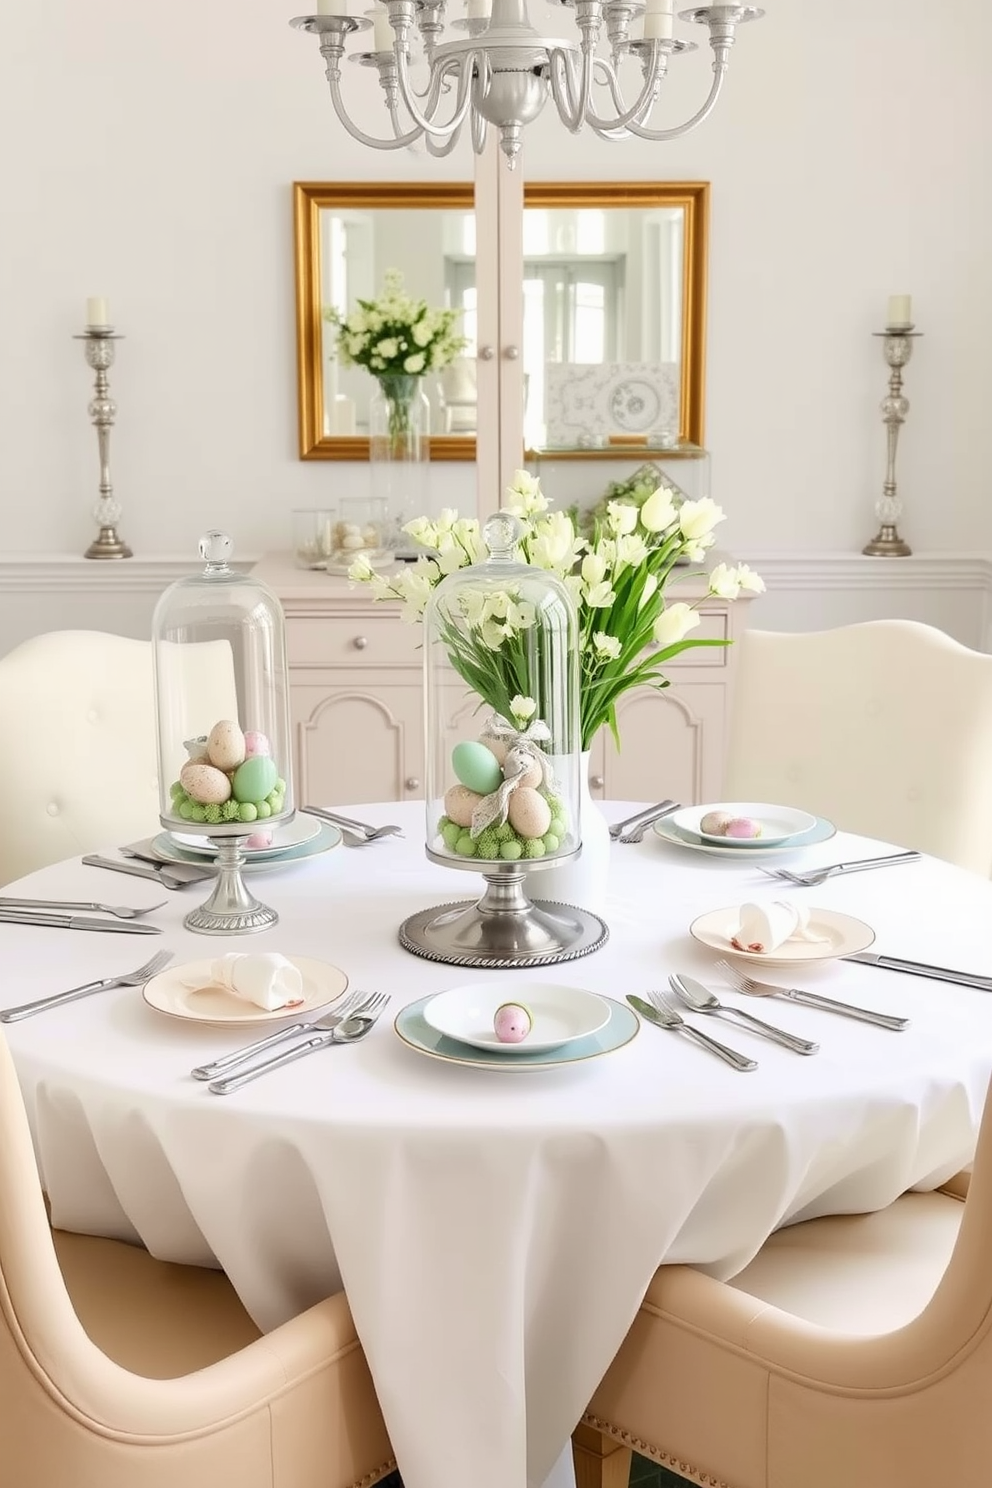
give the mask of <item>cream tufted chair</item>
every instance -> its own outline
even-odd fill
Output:
[[[49,1230],[26,1117],[8,1047],[0,1037],[0,1482],[10,1488],[271,1488],[369,1488],[396,1466],[367,1366],[343,1293],[333,1296],[261,1337],[222,1273],[156,1261],[144,1251],[118,1242]]]
[[[992,1266],[992,1102],[988,1100],[972,1178],[960,1175],[941,1192],[906,1194],[878,1213],[815,1219],[773,1233],[751,1265],[726,1284],[687,1266],[663,1266],[657,1271],[626,1339],[590,1405],[585,1425],[699,1484],[722,1488],[987,1488],[992,1481]]]
[[[992,872],[992,656],[967,649],[935,628],[904,620],[882,620],[816,633],[746,632],[738,645],[725,793],[727,800],[769,801],[817,812],[847,830],[925,851],[987,876]]]
[[[0,834],[0,885],[67,856],[109,846],[154,832],[159,827],[155,721],[150,643],[96,631],[62,631],[37,635],[0,659],[0,779],[4,784],[3,828]],[[230,650],[224,642],[205,645],[198,659],[196,683],[210,701],[205,713],[213,718],[237,717]]]

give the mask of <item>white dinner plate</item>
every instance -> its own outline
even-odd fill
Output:
[[[874,943],[875,935],[871,927],[856,918],[827,909],[810,907],[808,927],[809,933],[824,938],[818,941],[788,940],[768,953],[742,951],[733,946],[732,939],[740,925],[740,906],[733,906],[705,913],[692,922],[688,932],[703,944],[724,954],[729,954],[750,962],[776,966],[785,966],[832,959],[864,951]]]
[[[330,823],[320,823],[318,833],[308,840],[273,853],[264,849],[248,853],[242,872],[253,873],[267,872],[290,866],[297,861],[319,855],[340,846],[343,840],[341,832]],[[215,853],[208,855],[179,846],[168,832],[163,832],[153,839],[152,850],[164,862],[194,863],[202,867],[209,864]]]
[[[669,844],[695,851],[727,857],[735,857],[740,861],[742,856],[737,846],[727,846],[725,840],[714,838],[703,838],[696,833],[676,826],[670,817],[664,817],[653,823],[653,830],[656,835]],[[824,818],[816,818],[814,826],[808,831],[777,846],[764,843],[760,840],[751,843],[748,859],[765,854],[769,855],[796,852],[802,848],[823,842],[836,835],[836,825]]]
[[[680,830],[692,833],[708,844],[716,844],[732,850],[754,851],[787,843],[792,844],[794,839],[807,833],[816,826],[817,818],[809,813],[786,807],[766,803],[744,802],[732,802],[688,806],[670,814],[669,820]],[[760,837],[745,839],[732,838],[723,835],[704,832],[701,825],[702,819],[711,812],[721,812],[733,818],[747,817],[757,822],[762,828]]]
[[[301,972],[303,979],[303,1002],[293,1007],[269,1011],[248,1002],[218,986],[193,989],[185,985],[183,978],[209,977],[214,957],[170,967],[143,985],[143,998],[149,1006],[167,1015],[186,1020],[235,1026],[306,1017],[340,998],[348,987],[348,977],[343,971],[329,964],[303,957],[287,956],[288,960]]]
[[[322,821],[299,811],[291,821],[274,829],[269,847],[245,848],[247,858],[280,856],[293,848],[310,841],[318,835]],[[166,834],[179,847],[185,851],[211,858],[215,857],[217,849],[203,833],[170,831]],[[259,831],[266,830],[264,820],[254,827]]]
[[[596,1033],[554,1049],[510,1054],[508,1045],[500,1045],[494,1050],[477,1048],[455,1041],[440,1033],[423,1019],[423,1010],[430,997],[425,997],[401,1009],[394,1022],[394,1030],[402,1042],[415,1051],[444,1062],[483,1069],[519,1072],[560,1068],[602,1056],[624,1047],[638,1034],[641,1024],[631,1009],[608,998],[603,998],[610,1015],[606,1024]]]
[[[597,1033],[610,1019],[610,1010],[603,998],[587,990],[553,983],[500,981],[459,986],[435,995],[427,1001],[422,1011],[423,1019],[437,1032],[454,1041],[475,1048],[513,1056],[559,1048]],[[517,1003],[527,1008],[532,1017],[532,1027],[525,1039],[516,1044],[499,1041],[494,1030],[494,1019],[498,1008],[507,1003]]]

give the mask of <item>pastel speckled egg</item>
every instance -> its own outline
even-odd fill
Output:
[[[244,761],[235,772],[233,780],[233,795],[238,802],[249,802],[257,804],[265,800],[274,787],[278,776],[277,768],[270,756],[256,755]]]
[[[729,820],[725,832],[726,837],[745,840],[759,838],[762,833],[761,824],[752,818],[740,817]]]
[[[471,826],[473,812],[481,797],[478,793],[461,784],[450,786],[444,797],[445,815],[459,827],[467,828]]]
[[[271,748],[268,738],[264,733],[254,730],[247,730],[244,735],[245,745],[245,757],[249,758],[258,755],[267,756],[271,754]]]
[[[504,762],[510,746],[509,740],[487,737],[483,737],[479,742],[482,746],[492,753],[501,766]]]
[[[550,826],[552,813],[546,800],[537,790],[527,787],[518,787],[510,797],[508,814],[510,824],[522,837],[531,839],[542,838]]]
[[[191,800],[204,805],[215,804],[222,804],[231,798],[231,782],[226,774],[209,763],[189,761],[180,770],[180,783],[187,795]]]
[[[535,761],[518,778],[518,790],[525,787],[535,789],[541,785],[543,778],[543,772],[539,763]]]
[[[531,1013],[524,1005],[513,1003],[505,1003],[498,1008],[494,1017],[494,1029],[497,1039],[504,1043],[518,1043],[523,1041],[531,1031],[533,1021]]]
[[[221,720],[214,725],[208,737],[206,751],[210,764],[223,771],[235,770],[246,758],[245,736],[237,723],[230,720]]]
[[[485,745],[472,741],[462,741],[455,745],[452,751],[452,768],[460,783],[480,795],[486,795],[496,790],[502,780],[500,765],[491,751]]]

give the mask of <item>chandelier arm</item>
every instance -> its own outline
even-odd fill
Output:
[[[631,122],[626,126],[631,134],[641,139],[651,142],[663,142],[677,138],[689,132],[708,117],[718,100],[728,68],[728,58],[725,52],[722,57],[718,54],[713,63],[713,80],[708,98],[695,115],[680,126],[662,130],[650,130],[637,123]]]
[[[397,67],[400,92],[404,105],[414,122],[425,135],[450,136],[461,126],[467,114],[471,100],[471,93],[467,85],[477,53],[473,52],[467,53],[458,66],[459,82],[457,100],[454,115],[443,125],[424,115],[417,104],[407,70],[408,54],[396,48]],[[427,98],[427,113],[437,107],[442,82],[446,72],[452,70],[446,61],[439,65],[435,62],[432,66],[431,82]]]
[[[367,134],[353,124],[345,108],[340,89],[340,71],[333,77],[328,68],[328,82],[336,115],[349,134],[358,142],[372,148],[389,150],[405,148],[417,142],[423,135],[425,131],[418,127],[406,133],[392,138],[382,139]],[[390,109],[394,129],[398,127],[398,119],[395,109]]]
[[[577,105],[573,90],[574,76],[568,55],[559,49],[553,49],[549,55],[549,78],[553,100],[560,117],[569,129],[574,132],[576,121],[581,122],[581,115],[577,115]]]
[[[644,68],[644,80],[637,99],[629,108],[625,106],[615,73],[601,59],[614,105],[617,109],[617,116],[611,119],[603,118],[590,108],[586,111],[585,122],[604,138],[628,137],[615,131],[634,131],[634,122],[649,116],[667,73],[667,54],[658,42],[654,40],[651,56]],[[690,124],[677,131],[681,134]]]
[[[486,144],[488,132],[488,121],[479,113],[477,109],[473,109],[470,115],[472,148],[476,155],[481,155],[484,151]]]
[[[434,158],[443,158],[449,155],[459,142],[461,131],[461,125],[455,131],[442,142],[438,143],[431,134],[425,134],[425,141],[428,153]]]

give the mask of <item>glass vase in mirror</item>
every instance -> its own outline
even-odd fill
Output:
[[[427,507],[430,452],[430,404],[423,386],[423,378],[415,374],[378,374],[369,409],[370,471],[372,497],[385,502],[387,545],[394,550],[401,551],[412,546],[403,529],[404,524]]]

